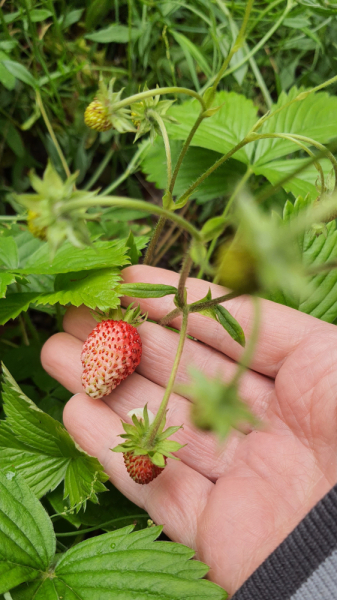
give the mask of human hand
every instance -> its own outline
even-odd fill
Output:
[[[172,366],[178,342],[178,334],[150,322],[143,323],[139,328],[143,344],[143,355],[138,370],[103,400],[93,400],[81,392],[81,353],[83,342],[96,324],[87,307],[69,308],[64,319],[64,333],[57,334],[48,340],[42,351],[42,362],[46,371],[76,395],[65,406],[64,423],[68,430],[82,448],[99,459],[115,486],[134,502],[146,510],[155,522],[164,524],[164,530],[171,539],[197,549],[197,557],[211,567],[209,577],[232,594],[278,545],[337,481],[337,418],[336,399],[337,377],[337,331],[336,327],[284,306],[263,300],[261,329],[251,370],[245,372],[240,384],[241,397],[263,422],[262,430],[245,433],[234,430],[223,445],[218,445],[215,435],[197,430],[189,420],[189,401],[174,393],[169,402],[167,426],[185,424],[172,438],[187,445],[179,451],[180,462],[170,460],[161,475],[148,485],[140,486],[131,480],[125,468],[122,455],[109,450],[121,442],[118,436],[122,431],[120,419],[130,421],[126,412],[147,404],[154,414],[159,406]],[[221,373],[225,381],[230,381],[243,349],[215,321],[197,314],[190,314],[188,333],[203,343],[187,339],[177,378],[178,383],[188,383],[187,367],[192,364],[211,377]],[[148,266],[132,266],[123,271],[125,282],[144,282],[177,285],[178,274]],[[242,326],[247,336],[252,327],[252,303],[248,296],[226,302],[226,307]],[[158,320],[174,308],[172,297],[140,300],[141,309],[153,320]],[[206,281],[187,279],[188,303],[204,297],[210,287]],[[225,293],[220,286],[211,285],[213,298]],[[173,327],[180,328],[179,318],[170,323]]]

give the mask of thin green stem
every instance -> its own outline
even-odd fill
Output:
[[[218,305],[219,304],[227,301],[237,297],[242,294],[240,294],[236,292],[231,292],[221,296],[208,301],[206,301],[202,303],[194,303],[186,306],[188,307],[189,313],[199,312],[206,309],[211,308]]]
[[[274,133],[276,134],[259,134],[259,139],[264,139],[268,138],[275,139],[283,139],[291,141],[297,145],[307,153],[311,157],[315,159],[313,163],[320,175],[321,181],[322,190],[324,190],[325,183],[324,180],[324,173],[322,168],[320,164],[316,159],[315,154],[304,144],[299,140],[309,141],[312,145],[316,145],[315,141],[308,138],[303,137],[305,136],[299,136],[291,134],[280,134]],[[328,150],[325,147],[321,145],[326,151],[328,154]],[[337,166],[337,160],[336,163]]]
[[[109,194],[128,178],[138,167],[139,163],[139,159],[148,151],[151,146],[151,142],[149,138],[141,144],[131,160],[123,174],[107,187],[101,194],[105,196]]]
[[[328,149],[322,144],[318,142],[317,141],[305,136],[295,134],[291,134],[291,138],[298,140],[308,143],[312,145],[322,152],[324,152],[325,153],[327,158],[331,161],[334,170],[335,176],[335,180],[337,186],[337,161],[335,157],[329,149]]]
[[[189,134],[182,148],[175,167],[171,180],[169,191],[173,193],[174,188],[179,171],[184,158],[194,136],[196,132],[204,118],[204,110],[202,109]]]
[[[166,222],[166,217],[162,216],[161,216],[157,224],[149,245],[146,252],[143,264],[148,265],[150,265],[152,261],[157,244],[162,231]]]
[[[134,103],[150,97],[166,94],[182,94],[191,96],[197,99],[200,103],[203,109],[206,110],[206,105],[202,97],[196,92],[187,88],[171,86],[173,87],[169,87],[157,88],[153,90],[147,90],[131,96],[120,101],[114,104],[114,110],[118,110],[123,107],[128,106]]]
[[[182,265],[178,286],[178,294],[177,294],[179,306],[183,308],[186,303],[185,296],[185,284],[190,272],[193,262],[188,251],[185,255]]]
[[[250,133],[255,132],[268,120],[283,110],[296,102],[302,101],[308,96],[313,93],[322,89],[336,82],[337,80],[337,75],[322,84],[313,88],[310,90],[301,93],[290,101],[284,104],[278,108],[271,112],[269,111],[260,119],[257,122],[252,129]]]
[[[115,151],[115,150],[113,146],[111,146],[96,170],[84,188],[86,190],[90,190],[96,182],[110,161]]]
[[[47,114],[45,110],[43,102],[39,91],[36,91],[36,101],[38,105],[49,133],[52,139],[57,151],[63,167],[68,178],[71,174],[67,164],[66,160],[53,130]]]
[[[134,515],[129,515],[113,519],[103,523],[96,526],[85,529],[72,532],[60,533],[56,533],[57,538],[62,537],[75,537],[80,534],[85,534],[90,533],[99,529],[102,529],[110,525],[126,519],[133,519],[133,520],[137,519],[144,518],[148,519],[148,515],[140,514]]]
[[[260,329],[261,315],[261,300],[256,296],[252,296],[254,307],[253,326],[251,334],[249,338],[248,343],[242,356],[236,372],[230,384],[236,385],[243,374],[250,365],[252,361],[256,347],[258,339]]]
[[[210,175],[220,166],[232,156],[240,149],[246,145],[253,140],[245,138],[243,140],[217,161],[192,184],[178,199],[175,203],[180,203],[191,195],[194,190]]]
[[[187,333],[188,317],[188,310],[185,308],[183,312],[183,317],[178,346],[173,366],[167,386],[161,404],[154,420],[150,427],[147,442],[149,449],[153,444],[155,438],[165,416],[169,399],[173,389],[181,358]]]
[[[60,204],[58,214],[60,215],[82,208],[89,208],[97,206],[105,207],[114,206],[118,206],[131,209],[138,210],[162,216],[178,224],[183,229],[189,233],[192,237],[198,241],[202,241],[202,237],[199,231],[188,221],[176,213],[145,201],[119,197],[101,196],[88,199],[79,199],[71,200],[64,204]]]
[[[169,139],[165,125],[165,124],[161,116],[154,110],[151,109],[147,111],[148,116],[156,120],[160,129],[163,138],[166,156],[167,166],[167,190],[171,189],[170,188],[172,176],[172,162],[170,144]]]
[[[219,304],[227,301],[242,295],[235,292],[231,292],[224,295],[211,300],[200,303],[200,302],[193,303],[187,305],[188,312],[191,313],[199,312],[206,309],[211,308]],[[182,311],[180,308],[176,308],[162,318],[159,322],[160,325],[164,326],[180,315]]]

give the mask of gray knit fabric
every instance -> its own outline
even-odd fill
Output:
[[[291,600],[311,600],[315,599],[326,600],[337,600],[337,550],[335,550],[318,568],[298,590],[291,598]]]

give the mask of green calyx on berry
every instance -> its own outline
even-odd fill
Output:
[[[174,100],[160,100],[160,95],[155,95],[144,99],[131,105],[131,115],[132,121],[137,128],[136,141],[143,135],[150,132],[150,138],[152,143],[157,135],[158,134],[162,134],[157,120],[156,115],[164,121],[173,123],[177,123],[176,119],[166,114],[168,110],[174,102]],[[148,91],[149,88],[145,84],[143,91]]]
[[[99,85],[99,90],[94,100],[90,103],[85,112],[84,119],[87,126],[100,132],[109,130],[113,128],[120,133],[132,132],[136,132],[131,120],[131,112],[129,108],[124,107],[116,109],[114,107],[121,99],[123,88],[118,92],[113,91],[115,79],[111,80],[108,87],[101,78]]]
[[[121,307],[114,309],[110,309],[105,312],[94,311],[90,311],[95,320],[98,322],[107,321],[105,320],[123,321],[135,327],[139,326],[146,321],[147,317],[147,313],[142,313],[139,305],[135,307],[133,302],[123,312]]]
[[[164,429],[166,421],[166,417],[164,417],[152,440],[151,434],[154,426],[150,424],[147,406],[146,404],[143,410],[143,417],[137,418],[136,414],[131,415],[133,424],[129,424],[122,421],[122,425],[125,432],[119,436],[126,440],[111,450],[115,452],[122,452],[124,456],[127,455],[125,462],[127,467],[131,457],[148,457],[152,464],[162,469],[165,467],[167,458],[179,460],[172,452],[176,452],[183,447],[180,443],[166,439],[170,436],[177,432],[182,426],[175,426]],[[135,481],[135,466],[133,462],[132,467],[132,472],[128,469],[130,475]],[[154,470],[154,477],[160,473]],[[137,473],[137,478],[141,478],[140,473]],[[145,483],[145,481],[136,481],[139,483]]]

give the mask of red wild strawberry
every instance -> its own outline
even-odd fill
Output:
[[[109,319],[99,323],[91,333],[84,344],[81,357],[83,367],[82,384],[86,393],[93,398],[97,399],[106,396],[134,371],[140,362],[142,353],[142,343],[137,328],[124,320],[115,320]],[[132,315],[135,311],[131,311],[125,315]]]
[[[171,453],[178,451],[182,446],[178,442],[166,439],[171,435],[180,429],[180,426],[174,427],[170,427],[164,431],[166,416],[165,414],[158,428],[156,425],[156,419],[152,419],[153,416],[145,405],[141,415],[139,409],[133,409],[132,419],[133,425],[122,422],[125,433],[119,435],[125,441],[112,449],[115,452],[122,452],[127,471],[132,479],[139,484],[148,484],[159,475],[164,469],[167,463],[167,458],[180,460]]]
[[[136,483],[141,484],[148,484],[158,476],[164,469],[164,467],[159,467],[153,463],[148,455],[143,455],[135,456],[132,452],[128,452],[123,454],[125,466],[130,476]],[[166,464],[167,461],[166,456],[164,459]]]

